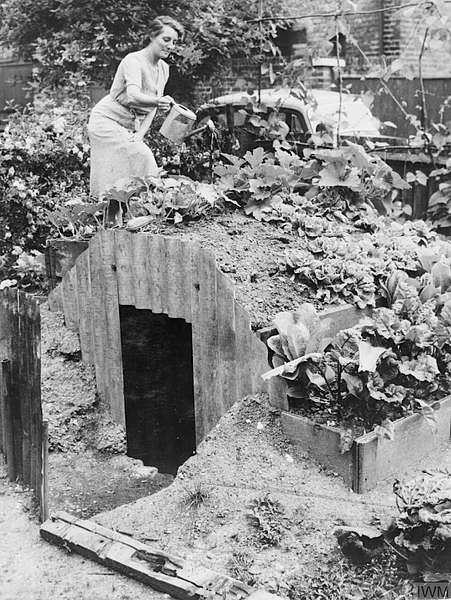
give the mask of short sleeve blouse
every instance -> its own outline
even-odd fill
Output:
[[[151,69],[148,61],[142,51],[138,51],[127,55],[120,63],[113,81],[110,91],[110,95],[121,104],[126,107],[130,107],[126,88],[130,85],[136,85],[145,94],[162,96],[169,76],[169,67],[164,61],[159,60],[157,64],[157,76]]]

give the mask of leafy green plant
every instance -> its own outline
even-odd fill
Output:
[[[391,542],[405,558],[410,574],[421,573],[426,576],[424,580],[441,580],[445,573],[451,581],[451,473],[445,469],[424,470],[422,474],[406,482],[396,481],[394,488],[399,514],[394,520],[386,535]]]
[[[249,571],[255,561],[248,552],[242,551],[233,551],[227,563],[228,571],[232,577],[241,581],[248,585],[255,585],[255,576]]]
[[[218,177],[218,184],[226,196],[244,208],[247,214],[251,214],[260,220],[265,217],[284,202],[290,202],[291,195],[302,186],[308,186],[307,201],[321,194],[326,197],[330,212],[341,211],[348,214],[347,218],[354,220],[367,210],[368,205],[386,214],[391,214],[391,204],[399,190],[411,187],[383,161],[378,157],[371,156],[359,145],[347,141],[347,145],[334,150],[316,150],[306,151],[306,159],[302,159],[294,153],[287,151],[280,146],[276,147],[274,154],[267,153],[260,147],[240,158],[229,154],[223,155],[229,164],[215,166],[214,172]]]
[[[197,219],[218,209],[220,205],[221,196],[214,187],[208,184],[197,183],[187,177],[167,178],[157,178],[148,176],[144,178],[129,178],[120,180],[105,193],[104,201],[110,204],[115,203],[120,209],[121,218],[128,229],[133,230],[138,230],[152,223],[166,221],[177,224],[183,221]]]
[[[284,197],[291,193],[300,180],[300,171],[304,163],[295,154],[289,153],[282,155],[278,151],[276,158],[272,157],[261,148],[257,148],[251,152],[247,152],[243,159],[232,155],[223,155],[229,164],[215,166],[213,170],[218,177],[217,185],[228,199],[239,206],[244,207],[246,214],[251,214],[260,221],[263,216],[263,211],[283,202]]]
[[[247,516],[252,525],[257,528],[259,536],[259,540],[263,546],[277,546],[281,542],[285,528],[284,519],[284,510],[279,501],[272,499],[268,493],[265,496],[254,499],[248,507],[250,511]]]
[[[87,193],[89,168],[89,146],[87,142],[86,125],[88,107],[83,103],[68,100],[59,105],[49,100],[43,104],[43,112],[38,112],[29,106],[24,112],[14,112],[10,117],[4,131],[0,135],[0,278],[13,277],[12,266],[16,260],[13,248],[20,247],[28,253],[32,251],[42,252],[47,238],[57,232],[48,217],[49,212],[68,201]]]
[[[294,313],[291,323],[288,317],[279,315],[274,320],[280,335],[268,339],[268,346],[275,353],[272,361],[275,368],[263,376],[269,378],[279,375],[290,380],[287,390],[288,397],[300,400],[291,404],[301,410],[306,403],[327,409],[328,423],[340,428],[340,452],[349,451],[356,436],[366,431],[374,430],[379,437],[394,439],[394,420],[419,411],[427,420],[433,432],[438,428],[434,402],[450,393],[449,374],[451,370],[451,347],[448,342],[439,341],[440,322],[429,305],[425,311],[421,304],[405,318],[401,304],[391,309],[383,308],[375,309],[370,317],[363,317],[355,327],[340,331],[331,339],[326,337],[327,329],[318,326],[318,318],[306,316],[314,311],[302,307]],[[317,328],[317,335],[311,337],[313,344],[309,345],[311,333],[298,317],[304,314],[303,321],[312,323],[312,329]],[[448,326],[446,314],[442,319]]]
[[[95,202],[91,202],[85,197],[79,197],[70,199],[63,203],[60,198],[60,204],[52,210],[45,209],[49,222],[53,224],[57,231],[59,236],[63,238],[80,239],[86,239],[90,237],[99,230],[103,228],[104,212],[107,206],[107,201]]]

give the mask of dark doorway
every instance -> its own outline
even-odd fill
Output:
[[[120,313],[125,403],[128,455],[142,460],[145,465],[157,467],[161,473],[169,473],[175,475],[178,467],[195,452],[195,428],[192,353],[192,340],[191,325],[180,319],[173,319],[163,314],[155,314],[148,310],[139,310],[132,306],[120,306]]]

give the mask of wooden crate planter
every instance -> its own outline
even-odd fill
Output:
[[[451,396],[442,399],[437,411],[438,421],[438,433],[432,432],[425,418],[418,413],[395,421],[395,440],[380,439],[374,432],[370,432],[356,439],[350,451],[343,454],[339,453],[339,443],[340,435],[338,429],[315,423],[306,418],[288,412],[288,401],[286,393],[286,381],[280,376],[269,380],[270,404],[282,410],[282,430],[290,442],[300,447],[327,469],[340,475],[348,486],[356,493],[364,493],[369,491],[382,481],[398,476],[407,468],[416,464],[433,451],[449,442],[451,433]],[[341,329],[353,326],[365,313],[352,307],[345,307],[322,314],[321,318],[331,317],[335,319],[334,334]],[[258,332],[263,341],[277,332],[272,327]]]
[[[47,241],[45,253],[46,269],[47,277],[49,281],[50,289],[54,289],[61,281],[63,277],[75,264],[77,257],[89,247],[89,241],[73,240],[52,239]]]

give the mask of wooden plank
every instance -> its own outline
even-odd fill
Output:
[[[7,317],[8,313],[8,299],[5,291],[0,291],[0,361],[9,359],[10,353],[10,341],[8,321]],[[2,397],[0,394],[0,448],[5,454],[5,447],[6,443],[4,430],[6,425],[5,425],[4,402],[2,401]]]
[[[30,486],[39,496],[40,476],[39,478],[41,449],[42,443],[42,412],[41,389],[41,328],[40,307],[39,303],[36,299],[28,297],[30,316],[30,334],[28,346],[29,356],[29,379],[31,391],[31,453],[30,476]]]
[[[396,476],[423,459],[431,452],[449,443],[451,426],[451,396],[440,401],[440,407],[437,411],[438,430],[436,434],[432,433],[426,420],[421,414],[411,415],[395,422],[394,440],[379,439],[374,432],[370,432],[356,439],[351,451],[342,455],[339,452],[339,433],[337,429],[314,423],[305,418],[285,412],[282,413],[282,428],[285,434],[292,443],[300,446],[308,452],[310,456],[332,471],[339,473],[347,484],[357,493],[365,493],[372,489],[379,483]]]
[[[182,600],[199,600],[207,595],[218,599],[226,597],[235,600],[244,600],[250,598],[254,600],[278,600],[277,596],[256,589],[232,578],[201,566],[194,566],[187,561],[91,522],[77,519],[66,513],[58,513],[55,517],[43,524],[40,530],[41,536],[48,541],[70,549],[104,565],[134,578],[160,591]]]
[[[168,261],[168,256],[165,237],[151,234],[151,236],[147,236],[148,252],[147,272],[148,278],[148,291],[151,309],[156,314],[167,313],[168,305],[168,275],[167,271]]]
[[[339,431],[330,427],[315,424],[305,418],[289,413],[283,412],[281,416],[283,432],[292,443],[299,446],[322,465],[334,472],[338,473],[344,480],[346,484],[351,488],[353,483],[353,471],[352,454],[349,452],[342,454],[339,453],[339,442],[340,436]]]
[[[135,272],[132,267],[133,263],[133,245],[132,241],[134,237],[132,233],[122,230],[114,232],[116,255],[116,261],[118,293],[118,300],[120,305],[135,305],[133,273]]]
[[[39,463],[40,468],[39,477],[40,486],[39,489],[40,515],[40,519],[41,523],[45,522],[49,516],[49,507],[48,498],[49,494],[48,485],[48,472],[49,466],[48,459],[49,449],[48,426],[48,422],[45,420],[42,424],[41,433],[41,442],[42,440],[41,449],[41,457]]]
[[[45,252],[47,276],[50,281],[50,285],[52,289],[60,282],[62,277],[73,267],[78,256],[88,249],[88,241],[72,241],[58,239],[60,240],[47,240]]]
[[[261,375],[267,367],[268,361],[268,353],[265,344],[251,331],[251,345],[252,351],[251,356],[252,360],[251,373],[252,393],[256,393],[263,392],[267,393],[269,388],[268,381],[262,379]]]
[[[50,310],[56,312],[63,312],[62,285],[60,284],[49,293],[48,298],[48,305]]]
[[[104,281],[104,267],[101,249],[101,240],[100,235],[96,235],[91,241],[89,247],[89,257],[91,292],[91,302],[93,318],[94,364],[95,368],[97,388],[102,401],[106,402],[106,385],[105,378],[106,372],[105,355],[107,343],[107,336],[105,324],[105,311],[104,306],[105,302]]]
[[[16,471],[15,466],[16,462],[14,454],[14,432],[11,405],[11,366],[9,358],[1,361],[0,401],[3,407],[3,413],[4,417],[3,426],[3,441],[4,439],[3,449],[6,459],[8,476],[11,481],[16,480]]]
[[[289,406],[287,392],[287,384],[285,379],[279,376],[271,378],[267,381],[268,385],[268,389],[269,401],[270,405],[280,410],[285,411],[289,411]]]
[[[6,359],[10,358],[10,345],[9,318],[8,314],[9,308],[9,297],[6,289],[0,291],[0,360]]]
[[[450,439],[451,415],[451,395],[440,401],[440,407],[437,411],[437,421],[438,431],[434,434],[431,430],[425,418],[420,414],[411,415],[395,422],[394,440],[380,439],[372,432],[357,439],[357,443],[376,444],[377,450],[373,455],[363,455],[366,462],[362,462],[359,475],[359,488],[364,492],[368,491],[378,483],[395,476],[420,461],[433,451],[448,444]]]
[[[133,284],[134,304],[137,309],[148,309],[152,310],[151,303],[149,296],[149,264],[150,258],[148,255],[149,251],[147,235],[143,234],[135,234],[131,236],[132,252],[132,262],[130,266],[133,276]]]
[[[374,307],[368,306],[363,309],[347,304],[341,307],[331,308],[323,312],[318,315],[321,320],[328,318],[332,318],[332,324],[330,330],[330,335],[333,336],[340,331],[352,327],[358,323],[360,319],[366,316],[371,316]]]
[[[22,412],[21,399],[20,362],[21,348],[19,324],[19,308],[18,291],[14,289],[5,290],[8,296],[9,332],[11,337],[10,356],[11,365],[10,370],[10,393],[13,428],[14,460],[16,477],[22,477],[23,471],[22,467],[23,463],[22,458]]]
[[[216,272],[216,292],[218,331],[219,357],[218,365],[218,385],[222,399],[221,406],[221,417],[237,400],[237,352],[236,343],[235,292],[234,283],[225,275],[218,271]]]
[[[76,269],[72,267],[64,276],[61,284],[62,288],[63,309],[65,320],[65,324],[68,329],[78,332],[78,324],[79,320],[78,311],[77,275]]]
[[[186,288],[189,287],[189,278],[187,275],[184,257],[186,253],[185,246],[179,238],[165,238],[165,253],[167,257],[166,270],[165,278],[167,282],[167,291],[166,305],[167,313],[170,318],[181,318],[186,320],[186,307],[187,303]]]
[[[352,489],[357,493],[362,494],[374,488],[378,482],[377,458],[379,438],[373,434],[362,436],[352,445],[351,451],[353,455],[353,468]]]
[[[20,434],[22,447],[22,478],[24,483],[29,486],[31,483],[31,467],[32,441],[31,437],[32,421],[32,398],[34,378],[32,373],[31,354],[31,340],[30,321],[32,320],[31,307],[32,301],[27,298],[26,294],[19,292],[17,296],[18,304],[18,317],[20,350],[18,354],[19,390],[19,394],[21,409],[21,430]],[[40,389],[40,378],[38,378],[38,385]]]
[[[103,311],[99,316],[104,319],[106,338],[106,345],[104,355],[105,361],[104,366],[105,396],[108,402],[111,414],[117,424],[125,425],[125,406],[123,386],[123,371],[119,308],[118,298],[117,275],[115,252],[115,243],[114,232],[104,231],[100,233],[101,249],[101,254],[104,267],[103,272]]]
[[[90,256],[89,252],[84,252],[78,258],[75,266],[77,282],[78,310],[78,330],[80,341],[81,352],[83,362],[94,364],[94,343],[93,334],[94,324],[93,322],[94,318],[92,306],[90,272]]]
[[[237,338],[236,342],[237,354],[236,352],[237,368],[237,391],[238,399],[252,393],[252,349],[250,317],[249,314],[240,304],[236,303],[235,309]]]

